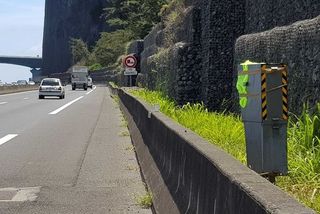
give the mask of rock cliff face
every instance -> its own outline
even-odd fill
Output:
[[[72,58],[69,45],[70,38],[81,38],[89,45],[93,45],[98,38],[101,31],[107,31],[108,27],[105,23],[104,19],[101,17],[103,10],[107,5],[107,1],[103,0],[46,0],[44,28],[43,49],[43,74],[46,75],[52,73],[64,72],[72,65]]]

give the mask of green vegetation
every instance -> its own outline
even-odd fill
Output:
[[[120,88],[113,82],[108,82],[109,85],[113,88]]]
[[[162,18],[164,26],[165,26],[164,35],[165,33],[164,39],[165,47],[169,47],[173,45],[177,42],[179,42],[177,40],[175,31],[179,28],[182,23],[182,22],[186,16],[186,7],[184,1],[185,0],[172,0],[167,4],[162,6],[160,14],[162,14],[163,18]]]
[[[101,37],[96,43],[96,45],[89,50],[89,49],[84,41],[80,39],[71,39],[70,44],[72,54],[73,58],[73,63],[76,64],[89,66],[89,70],[96,70],[100,69],[104,67],[116,66],[115,64],[120,61],[117,59],[126,52],[126,43],[130,41],[134,38],[130,32],[123,30],[118,30],[111,33],[105,32],[101,33]]]
[[[145,100],[151,104],[158,104],[160,107],[160,111],[179,123],[184,126],[192,130],[209,141],[211,143],[217,145],[232,155],[243,163],[246,163],[244,131],[243,124],[238,116],[230,114],[229,115],[221,113],[209,112],[207,110],[202,104],[187,104],[181,107],[176,106],[173,100],[163,94],[164,93],[142,89],[139,90],[130,90],[130,93]]]
[[[283,189],[303,203],[320,213],[320,136],[320,104],[318,104],[314,112],[309,112],[306,107],[301,117],[291,116],[294,118],[289,121],[288,138],[288,151],[289,167],[290,171],[289,176],[281,177],[278,180],[278,185]]]
[[[173,95],[175,82],[174,84],[175,74],[175,73],[169,65],[169,61],[171,56],[172,56],[172,51],[168,48],[161,48],[156,54],[149,58],[151,64],[152,63],[153,64],[153,68],[149,75],[149,79],[148,88],[163,92],[168,95]]]
[[[111,66],[117,61],[118,57],[125,53],[126,47],[126,43],[131,40],[133,39],[133,37],[130,32],[123,30],[119,30],[114,32],[109,33],[105,32],[101,34],[101,37],[97,42],[91,53],[92,57],[95,59],[94,62],[103,66]]]
[[[167,1],[165,0],[112,0],[109,7],[105,8],[105,16],[108,24],[118,29],[124,29],[129,32],[136,38],[141,38],[145,37],[154,25],[160,21],[159,12],[161,8]]]
[[[119,134],[120,137],[125,137],[130,136],[130,134],[128,130],[124,130],[126,131],[121,131]]]
[[[72,58],[73,64],[79,64],[83,65],[84,64],[88,61],[90,53],[88,49],[87,45],[83,40],[74,38],[71,38],[70,42],[70,46],[72,55]]]
[[[154,25],[160,21],[160,17],[159,12],[161,8],[168,1],[164,0],[110,0],[110,6],[104,9],[104,16],[107,24],[113,28],[113,31],[107,32],[101,32],[100,38],[93,47],[88,47],[86,43],[82,40],[77,38],[72,38],[70,41],[71,51],[73,58],[73,64],[88,65],[90,70],[97,70],[106,67],[116,67],[121,65],[121,56],[127,53],[126,52],[127,44],[134,39],[140,39],[145,37]]]
[[[147,209],[151,207],[152,205],[152,194],[149,192],[146,193],[146,194],[137,198],[137,201],[138,205],[142,207],[143,208]]]
[[[320,103],[312,114],[309,110],[305,110],[301,117],[292,116],[289,123],[288,134],[288,148],[289,176],[277,177],[277,185],[301,202],[320,213],[320,132],[319,120],[320,114]],[[240,161],[245,164],[246,162],[244,129],[240,117],[236,115],[225,113],[208,112],[201,104],[187,104],[182,107],[178,107],[169,97],[160,92],[150,91],[142,89],[140,90],[132,90],[129,92],[151,104],[156,104],[160,105],[160,111],[179,123],[203,137],[211,143],[220,147]]]

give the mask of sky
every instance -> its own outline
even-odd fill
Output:
[[[0,56],[27,56],[36,57],[37,55],[42,56],[42,42],[43,36],[44,14],[45,0],[0,0]],[[28,67],[19,66],[4,64],[0,64],[0,80],[3,82],[14,82],[21,79],[28,80],[32,75]]]

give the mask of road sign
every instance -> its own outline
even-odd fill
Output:
[[[131,56],[127,56],[124,60],[124,63],[125,67],[131,68],[135,68],[137,64],[137,59],[133,56],[129,55]]]
[[[137,70],[135,68],[131,68],[127,67],[126,68],[124,72],[125,77],[126,76],[133,75],[137,75]]]

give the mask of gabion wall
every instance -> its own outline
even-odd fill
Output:
[[[244,30],[245,17],[244,8],[244,0],[230,0],[226,1],[214,0],[204,0],[201,8],[202,12],[202,37],[201,41],[202,45],[202,69],[201,73],[202,99],[209,108],[215,110],[222,110],[231,106],[232,83],[233,73],[233,61],[234,45],[237,38],[238,37],[243,34]]]
[[[238,39],[236,45],[236,55],[235,62],[238,63],[247,59],[257,62],[279,62],[288,64],[289,80],[289,97],[290,111],[295,112],[300,112],[304,103],[310,103],[312,107],[316,102],[320,100],[320,16],[317,18],[296,23],[288,26],[276,28],[265,32],[243,36]]]
[[[246,13],[246,19],[245,32],[246,34],[259,32],[269,30],[275,27],[279,26],[283,26],[292,24],[297,21],[314,18],[320,14],[320,1],[316,0],[246,0],[246,5],[245,9]]]
[[[319,79],[319,64],[320,56],[319,52],[320,34],[319,18],[314,18],[320,15],[320,1],[310,0],[301,1],[279,0],[229,0],[225,1],[213,0],[200,0],[194,1],[186,0],[186,7],[183,20],[176,24],[172,37],[175,43],[168,47],[165,39],[170,30],[162,23],[158,24],[144,40],[144,49],[141,55],[141,82],[146,86],[152,89],[157,89],[158,85],[169,77],[166,87],[169,95],[181,105],[187,102],[204,102],[209,109],[213,110],[236,109],[238,105],[235,95],[235,69],[237,64],[248,59],[273,63],[283,62],[289,65],[290,97],[290,110],[297,113],[301,110],[302,103],[307,101],[313,104],[319,101],[318,93],[320,88]],[[161,60],[161,52],[165,49],[175,50],[178,46],[180,51],[169,51],[170,55],[166,55],[167,60]],[[154,58],[163,64],[160,70]]]

